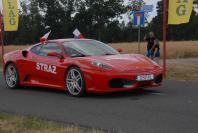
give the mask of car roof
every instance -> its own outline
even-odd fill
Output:
[[[76,40],[83,41],[94,40],[92,39],[79,39],[70,38],[66,39],[59,39],[47,40],[47,43],[56,43],[61,45],[62,44],[65,42],[76,41]],[[40,42],[38,43],[33,45],[26,49],[30,49],[36,46],[42,44]]]
[[[65,42],[76,41],[76,40],[80,41],[84,41],[91,40],[93,39],[76,39],[73,38],[69,39],[60,39],[48,40],[48,42],[53,42],[61,44]]]

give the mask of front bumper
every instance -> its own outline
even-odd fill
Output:
[[[157,87],[161,85],[162,81],[162,71],[161,69],[157,69],[159,70],[155,70],[146,72],[135,72],[131,73],[131,72],[126,73],[126,72],[121,73],[111,72],[113,71],[105,72],[97,71],[85,70],[87,71],[83,70],[85,79],[87,92],[107,93],[110,92],[126,91],[141,88]],[[154,80],[150,81],[144,81],[140,82],[136,81],[136,77],[139,75],[146,75],[149,74],[153,74],[155,78]]]

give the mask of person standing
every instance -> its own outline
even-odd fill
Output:
[[[159,65],[160,51],[159,40],[157,38],[154,32],[149,32],[148,36],[147,33],[144,38],[144,41],[147,41],[147,53],[146,55],[147,57],[153,59],[151,60],[155,60]]]

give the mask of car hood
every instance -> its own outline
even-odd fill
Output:
[[[97,61],[108,65],[115,69],[117,69],[121,71],[145,71],[152,70],[157,67],[159,67],[158,65],[153,63],[150,59],[142,55],[134,54],[122,54],[118,55],[101,56],[97,56],[87,57],[92,61]]]

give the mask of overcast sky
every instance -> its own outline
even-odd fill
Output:
[[[156,11],[156,7],[157,3],[159,0],[145,0],[146,4],[149,4],[147,5],[153,4],[154,6],[154,11],[148,14],[151,16],[149,19],[153,19],[151,18],[157,15]]]
[[[148,21],[151,21],[153,17],[155,17],[157,15],[156,8],[157,2],[161,0],[144,0],[146,3],[146,5],[154,5],[154,9],[153,12],[150,12],[149,15]],[[128,16],[125,15],[124,17],[124,21],[127,22],[129,21]],[[128,3],[129,0],[125,0],[125,3]]]
[[[149,14],[150,18],[149,16],[149,22],[154,16],[158,15],[156,13],[156,5],[159,0],[143,0],[145,1],[147,5],[149,5],[153,4],[154,6],[154,11],[150,13]],[[127,21],[129,21],[127,16],[124,16],[124,20]],[[0,10],[2,6],[2,0],[0,0]],[[125,4],[126,3],[130,0],[125,0]],[[18,0],[18,1],[19,1],[20,0]]]

